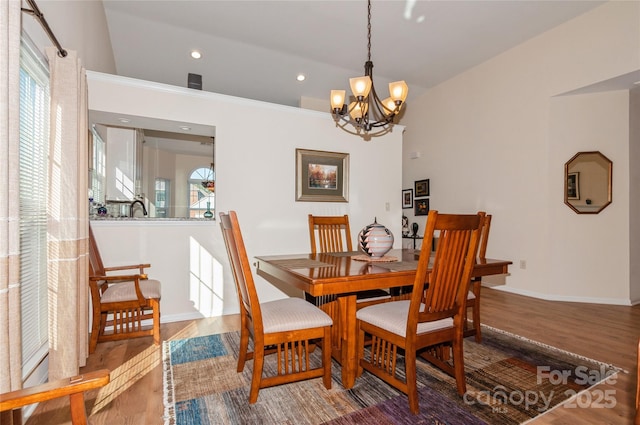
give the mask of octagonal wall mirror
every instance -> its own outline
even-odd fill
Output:
[[[566,205],[579,214],[597,214],[609,205],[612,201],[612,161],[598,151],[589,152],[579,152],[565,163],[565,195],[564,200]]]

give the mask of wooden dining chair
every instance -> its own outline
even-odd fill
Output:
[[[338,216],[316,216],[308,214],[310,242],[312,254],[334,252],[344,252],[353,251],[349,220],[348,215]]]
[[[72,377],[54,381],[6,393],[0,394],[0,423],[12,423],[16,425],[22,424],[21,408],[28,405],[68,396],[70,400],[71,421],[72,425],[87,425],[84,392],[101,387],[109,383],[110,379],[110,374],[108,370],[104,369]]]
[[[309,213],[308,217],[311,254],[322,253],[330,253],[349,252],[353,251],[352,240],[348,215],[336,216],[316,216]],[[389,291],[379,290],[360,291],[357,295],[359,307],[375,303],[376,301],[390,298]],[[335,300],[336,295],[329,295],[321,297],[314,297],[305,292],[305,298],[316,305],[319,306]]]
[[[471,280],[470,289],[468,293],[467,302],[467,312],[470,308],[472,312],[472,327],[469,327],[469,324],[465,318],[465,337],[468,336],[475,335],[475,341],[480,344],[482,340],[481,330],[480,309],[480,301],[482,277],[476,277]],[[480,260],[485,260],[492,215],[486,215],[483,222],[480,239],[480,243],[478,251],[478,256]]]
[[[467,294],[479,243],[480,233],[484,212],[473,215],[439,214],[433,209],[428,215],[425,232],[410,300],[394,301],[367,307],[357,311],[359,374],[366,370],[408,395],[409,406],[412,413],[419,413],[417,385],[416,358],[417,354],[455,377],[458,394],[462,395],[467,391],[464,371],[463,342],[464,324]],[[399,351],[405,352],[405,378],[396,372]],[[429,272],[433,234],[436,230],[440,232],[433,263]],[[364,342],[367,335],[371,335],[371,345],[365,358]],[[446,360],[450,353],[453,358],[453,367]]]
[[[148,279],[145,269],[150,268],[150,264],[142,264],[105,267],[90,225],[89,227],[89,282],[92,301],[92,328],[89,349],[90,354],[94,352],[98,342],[119,340],[147,336],[153,336],[154,344],[160,345],[160,309],[161,285],[158,280]],[[122,274],[122,271],[135,270],[139,273]],[[152,321],[150,326],[146,323]]]
[[[319,377],[323,378],[324,387],[331,389],[331,348],[322,349],[322,366],[313,368],[310,359],[310,353],[316,347],[314,341],[321,341],[323,347],[331,347],[331,337],[332,319],[320,309],[300,298],[286,298],[268,302],[260,303],[254,282],[252,270],[247,255],[236,212],[231,210],[229,213],[220,213],[220,223],[238,295],[241,314],[241,333],[237,371],[242,373],[246,361],[253,359],[253,369],[249,400],[252,405],[257,401],[259,389]],[[277,375],[263,377],[264,356],[277,352]],[[253,339],[253,352],[248,352],[249,338]]]

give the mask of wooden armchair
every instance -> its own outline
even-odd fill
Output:
[[[161,286],[159,281],[148,278],[144,271],[151,264],[144,264],[109,267],[104,267],[92,230],[89,226],[89,251],[90,257],[89,266],[89,282],[92,300],[93,319],[89,350],[90,354],[94,352],[98,342],[118,340],[147,336],[153,336],[154,344],[160,345],[160,308]],[[138,274],[109,274],[113,272],[121,272],[127,270],[137,270]],[[143,326],[144,320],[152,320],[151,326]]]
[[[482,279],[480,276],[472,279],[467,299],[467,309],[472,308],[472,323],[473,327],[469,328],[469,325],[465,319],[465,337],[468,336],[475,335],[475,341],[480,344],[482,339],[481,332],[480,309],[481,281]],[[484,219],[480,236],[480,245],[478,251],[478,257],[480,261],[486,260],[486,252],[492,216],[487,214]]]
[[[359,375],[365,369],[407,395],[411,412],[415,414],[419,413],[417,385],[416,356],[419,355],[455,377],[458,394],[463,395],[466,391],[463,350],[464,320],[466,316],[466,300],[479,242],[479,236],[484,213],[480,212],[476,215],[462,215],[440,214],[432,209],[428,216],[426,229],[410,300],[393,301],[370,306],[357,311]],[[434,231],[440,231],[433,266],[429,266],[432,242]],[[404,352],[405,374],[397,373],[397,354]],[[371,346],[366,358],[364,348],[366,335],[371,335]],[[448,362],[449,350],[453,357],[453,366]]]
[[[0,422],[4,423],[7,418],[3,416],[8,414],[12,415],[14,425],[18,425],[22,423],[21,412],[17,410],[27,405],[46,401],[62,397],[69,396],[70,400],[71,420],[73,425],[87,425],[87,418],[85,409],[84,392],[101,387],[109,383],[110,377],[108,370],[99,370],[74,377],[59,380],[11,392],[0,394],[0,412],[4,412],[0,415]]]
[[[287,298],[263,303],[259,301],[250,265],[235,210],[228,213],[220,213],[220,224],[231,266],[240,304],[241,320],[241,333],[237,371],[242,373],[246,360],[253,359],[253,371],[249,399],[249,403],[256,403],[259,389],[312,378],[321,377],[326,388],[331,389],[331,349],[322,349],[322,367],[311,368],[309,355],[314,347],[314,340],[322,340],[324,347],[331,347],[331,335],[332,319],[320,309],[300,298]],[[277,375],[263,377],[264,356],[277,352]],[[248,352],[249,338],[253,339],[253,352]]]

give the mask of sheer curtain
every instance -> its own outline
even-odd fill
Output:
[[[80,367],[85,365],[88,352],[88,196],[87,188],[88,176],[88,125],[86,73],[75,51],[68,51],[67,57],[60,57],[56,49],[50,46],[46,52],[49,61],[51,97],[49,168],[48,228],[49,364],[49,379],[56,379],[76,375]]]
[[[51,131],[48,199],[49,227],[48,250],[50,325],[50,379],[76,375],[79,368],[85,364],[88,348],[88,259],[87,175],[88,165],[87,89],[85,73],[75,52],[70,52],[66,58],[59,58],[54,48],[47,52],[51,70]],[[21,17],[21,2],[17,0],[0,1],[0,120],[0,393],[22,388],[22,375],[20,307],[19,184],[19,84]],[[11,418],[3,415],[0,422],[10,424]]]
[[[22,384],[21,367],[21,351],[19,257],[19,175],[19,78],[21,15],[20,1],[1,1],[0,6],[0,52],[0,77],[0,163],[0,393],[21,388]]]
[[[22,388],[22,367],[21,350],[19,258],[19,183],[19,74],[21,11],[19,1],[1,1],[0,6],[0,79],[0,393]],[[4,412],[0,418],[2,424],[11,425],[13,416],[11,412]]]

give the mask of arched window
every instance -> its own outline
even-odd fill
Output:
[[[193,218],[209,218],[215,215],[214,203],[215,197],[214,191],[206,189],[201,182],[206,181],[215,181],[215,175],[211,168],[203,168],[198,168],[192,172],[188,180],[188,193],[189,197],[188,202],[188,217]]]

